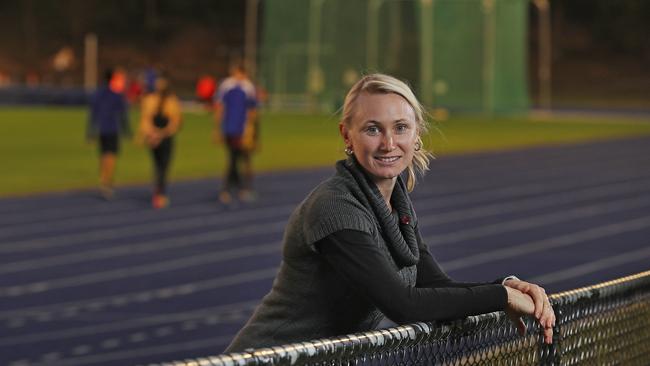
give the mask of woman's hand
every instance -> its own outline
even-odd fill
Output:
[[[509,280],[505,282],[505,287],[508,293],[508,305],[506,313],[522,335],[525,334],[526,327],[521,318],[521,315],[534,315],[543,329],[545,343],[549,344],[552,343],[553,327],[555,323],[555,316],[547,296],[541,287],[519,280]]]
[[[152,148],[154,148],[158,146],[162,140],[163,138],[162,134],[156,130],[153,130],[148,132],[145,136],[145,141],[148,146]]]
[[[554,312],[544,288],[534,284],[516,279],[509,279],[504,284],[504,285],[518,290],[530,296],[535,304],[535,317],[543,328],[552,328],[555,324],[556,318]]]

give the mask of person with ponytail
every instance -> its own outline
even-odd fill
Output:
[[[167,183],[168,173],[173,153],[173,138],[180,128],[181,120],[181,110],[178,98],[170,89],[169,82],[166,76],[162,75],[156,79],[154,92],[149,94],[143,98],[141,109],[140,134],[145,145],[149,147],[154,165],[154,186],[152,198],[152,206],[156,209],[166,208],[169,204],[167,193]]]
[[[520,331],[526,332],[521,315],[534,315],[539,322],[546,342],[552,342],[552,328],[556,318],[542,287],[509,276],[489,282],[470,283],[458,282],[449,278],[435,260],[419,231],[417,217],[408,194],[414,189],[418,177],[427,171],[431,154],[427,152],[421,138],[427,130],[424,110],[407,84],[393,77],[382,74],[372,74],[364,77],[353,86],[346,96],[339,128],[345,147],[346,159],[337,162],[334,175],[316,187],[295,210],[288,221],[283,244],[283,260],[272,287],[247,323],[235,337],[225,352],[241,352],[251,348],[268,347],[371,330],[386,324],[448,320],[501,310],[506,311]]]

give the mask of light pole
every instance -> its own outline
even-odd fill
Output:
[[[379,9],[383,0],[368,0],[367,7],[367,22],[366,45],[366,66],[369,71],[374,72],[378,71],[378,19]]]
[[[87,33],[84,39],[84,86],[86,90],[92,90],[97,87],[98,51],[98,43],[97,36],[93,33]]]
[[[550,110],[552,101],[551,99],[552,73],[551,61],[552,49],[550,10],[550,4],[548,0],[534,0],[533,2],[539,12],[538,23],[538,54],[539,102],[539,106],[543,109]]]
[[[320,44],[321,22],[321,13],[323,4],[326,0],[310,0],[309,31],[308,56],[307,85],[308,92],[311,97],[312,108],[315,108],[316,95],[321,92],[324,86],[324,78],[320,63]]]
[[[494,112],[495,106],[494,99],[495,67],[496,45],[496,7],[495,0],[483,0],[484,21],[483,42],[484,46],[483,51],[483,93],[484,111],[490,113]]]
[[[433,52],[433,43],[434,29],[433,25],[434,19],[434,0],[421,0],[420,22],[421,26],[420,39],[420,73],[421,95],[424,105],[433,106],[433,69],[434,65]]]
[[[259,0],[247,0],[246,7],[245,30],[245,58],[249,76],[254,80],[256,76],[257,68],[257,32]]]

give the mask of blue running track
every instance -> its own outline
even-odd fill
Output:
[[[217,182],[206,180],[173,184],[171,208],[157,212],[150,208],[148,187],[123,188],[112,202],[103,202],[92,192],[76,192],[0,200],[0,365],[17,366],[134,365],[219,354],[268,290],[279,264],[283,228],[291,211],[317,183],[332,174],[333,168],[259,175],[256,181],[260,200],[226,209],[216,202]],[[510,273],[544,285],[549,293],[570,289],[650,269],[650,137],[584,144],[439,158],[413,195],[423,236],[442,265],[454,277],[461,280],[490,280]]]

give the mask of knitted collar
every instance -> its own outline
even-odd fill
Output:
[[[349,188],[364,206],[371,209],[378,221],[390,251],[397,264],[401,266],[411,266],[417,264],[419,257],[419,253],[415,231],[414,212],[404,183],[401,177],[398,177],[391,196],[391,205],[398,215],[394,216],[386,204],[378,188],[354,157],[349,157],[348,159],[337,162],[336,168],[339,175],[352,180]]]

